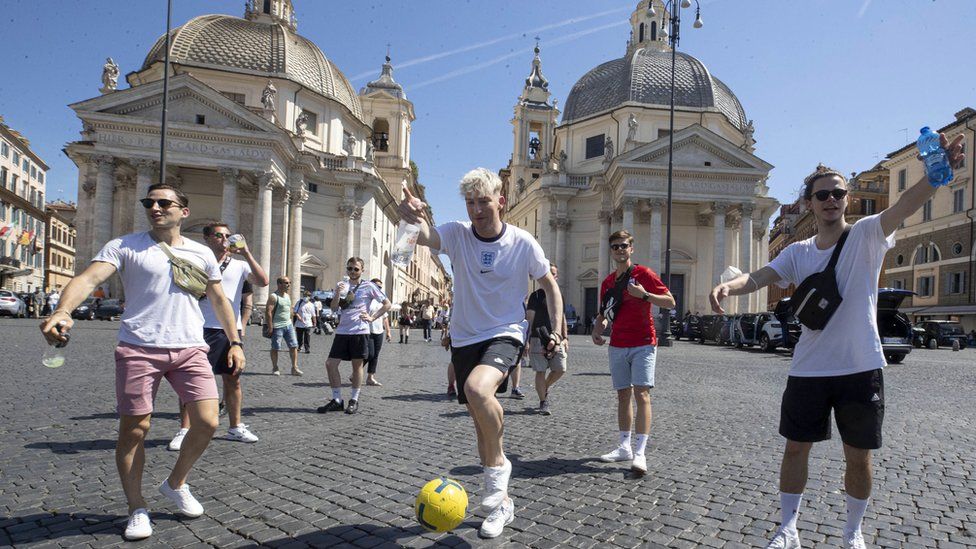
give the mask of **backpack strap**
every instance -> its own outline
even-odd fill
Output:
[[[828,264],[824,272],[830,272],[834,271],[840,255],[852,226],[847,226],[844,230],[835,246]]]

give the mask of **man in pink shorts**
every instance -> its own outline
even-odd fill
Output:
[[[228,365],[235,375],[244,369],[244,356],[232,306],[222,290],[220,270],[213,253],[208,247],[180,235],[181,224],[189,215],[188,198],[179,190],[164,183],[150,186],[147,197],[141,200],[150,223],[151,231],[126,235],[108,242],[94,258],[86,270],[71,281],[65,289],[57,308],[40,327],[49,344],[67,340],[64,335],[72,326],[71,312],[96,288],[114,274],[120,274],[126,301],[115,357],[117,406],[120,417],[119,437],[116,450],[116,462],[128,505],[129,518],[125,533],[127,539],[145,539],[152,533],[147,504],[142,495],[142,475],[145,462],[144,441],[149,429],[154,397],[164,376],[186,406],[191,426],[172,471],[158,491],[174,502],[183,515],[197,517],[203,514],[203,507],[191,494],[186,480],[193,465],[208,446],[218,424],[218,394],[203,335],[203,318],[197,297],[175,283],[167,250],[207,274],[206,294],[229,341]]]

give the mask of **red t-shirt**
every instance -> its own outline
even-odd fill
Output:
[[[656,335],[653,318],[651,312],[651,303],[629,294],[625,288],[623,300],[613,322],[610,341],[610,345],[616,347],[634,347],[650,345],[657,345]],[[657,274],[649,268],[641,265],[634,265],[631,274],[631,281],[638,283],[649,293],[660,295],[669,291]],[[600,295],[601,299],[615,286],[617,274],[615,271],[610,273],[601,285]]]

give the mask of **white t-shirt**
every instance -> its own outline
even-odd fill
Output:
[[[524,334],[527,328],[523,303],[528,291],[528,278],[539,279],[545,277],[550,268],[541,246],[527,231],[504,223],[501,234],[491,240],[476,236],[470,222],[449,222],[437,227],[441,242],[441,251],[450,258],[454,274],[454,301],[450,326],[450,334],[453,346],[460,347],[495,338],[509,337],[524,343]]]
[[[295,328],[313,328],[313,318],[316,313],[314,304],[309,299],[303,299],[295,308],[295,312],[298,318],[295,324]]]
[[[222,287],[225,294],[231,302],[237,325],[237,330],[242,330],[241,311],[242,290],[244,282],[252,272],[251,266],[245,261],[231,258],[222,274]],[[209,300],[206,298],[200,301],[200,307],[204,317],[204,328],[223,329]]]
[[[91,261],[105,262],[115,266],[122,280],[126,298],[118,341],[135,345],[160,348],[208,347],[203,338],[204,319],[197,298],[180,289],[173,281],[168,257],[148,232],[130,234],[110,240]],[[170,247],[174,254],[191,262],[204,270],[211,281],[221,281],[222,277],[214,255],[209,248],[184,236],[181,245]]]
[[[883,234],[879,214],[860,219],[852,227],[836,266],[838,288],[843,300],[823,330],[811,330],[804,326],[794,352],[789,375],[803,377],[842,376],[881,368],[886,365],[877,326],[877,304],[878,282],[885,253],[895,244],[894,233],[887,236]],[[825,250],[817,249],[816,236],[790,245],[768,265],[783,278],[776,284],[786,289],[790,284],[798,285],[808,276],[825,269],[834,250],[833,246]]]
[[[370,324],[370,334],[381,334],[385,333],[384,326],[384,319],[386,316],[386,312]],[[383,302],[375,300],[370,305],[368,311],[370,316],[374,316],[383,306]]]
[[[336,334],[343,335],[365,335],[370,333],[369,323],[361,319],[361,314],[368,311],[369,304],[375,300],[382,302],[387,300],[385,294],[374,284],[368,281],[364,281],[357,286],[351,286],[350,291],[355,288],[355,296],[350,306],[345,309],[341,309],[339,325],[336,329]]]

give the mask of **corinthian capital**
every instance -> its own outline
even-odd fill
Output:
[[[153,160],[143,159],[135,162],[138,176],[151,178],[156,173],[158,162]]]
[[[223,167],[218,169],[220,175],[224,182],[236,183],[239,173],[238,169],[232,168]]]
[[[259,189],[265,188],[268,189],[272,189],[275,187],[276,179],[275,173],[270,170],[265,171],[259,171],[254,174]]]
[[[296,207],[302,207],[309,197],[309,193],[307,191],[304,187],[293,187],[291,193],[291,204]]]

